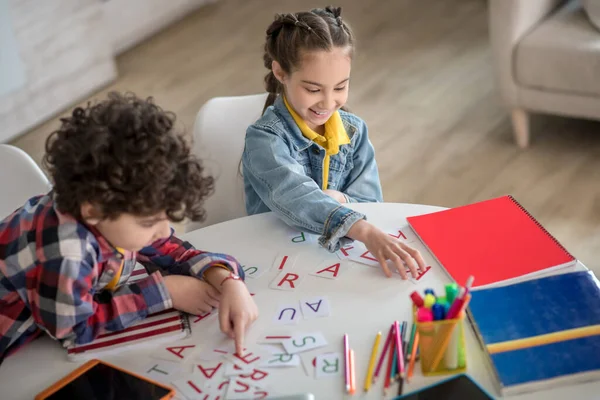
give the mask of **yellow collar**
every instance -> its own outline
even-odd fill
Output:
[[[290,106],[283,95],[284,103],[303,135],[308,139],[316,143],[325,149],[326,154],[323,160],[322,190],[328,189],[328,178],[329,172],[330,156],[338,154],[340,145],[349,144],[350,140],[344,127],[338,110],[325,122],[325,130],[324,135],[320,135],[311,129],[306,123]]]
[[[345,129],[340,115],[338,111],[332,114],[330,118],[325,123],[325,131],[324,135],[320,135],[310,128],[306,123],[292,108],[287,101],[284,95],[283,98],[284,103],[303,135],[308,139],[313,141],[323,147],[326,151],[328,155],[334,155],[338,153],[340,145],[349,144],[350,140]]]

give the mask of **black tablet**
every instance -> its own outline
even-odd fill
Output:
[[[491,400],[495,399],[468,376],[464,374],[460,374],[448,379],[418,390],[414,392],[398,396],[393,400],[438,400],[442,399],[447,400]]]
[[[97,360],[91,360],[80,367],[36,396],[34,400],[69,400],[76,399],[99,400],[166,400],[170,399],[175,395],[175,391],[170,387],[103,361]]]

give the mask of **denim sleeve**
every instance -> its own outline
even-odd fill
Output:
[[[360,118],[355,118],[358,126],[356,141],[354,145],[354,155],[353,160],[354,166],[347,177],[341,190],[344,194],[348,202],[383,202],[382,191],[376,162],[374,149],[368,137],[367,125]]]
[[[247,130],[244,152],[242,158],[244,173],[244,177],[251,185],[265,205],[288,224],[301,230],[320,234],[319,243],[333,253],[351,240],[345,236],[353,224],[359,220],[365,218],[364,214],[352,210],[341,205],[323,192],[312,178],[306,175],[304,168],[291,155],[288,147],[283,138],[266,128],[251,126]]]

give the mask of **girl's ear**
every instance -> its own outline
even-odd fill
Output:
[[[284,84],[284,82],[287,76],[285,72],[281,66],[278,62],[274,60],[271,65],[273,73],[277,80],[282,84]]]
[[[101,220],[102,215],[99,209],[95,206],[88,202],[86,202],[80,205],[80,212],[83,220],[88,224],[94,226],[98,224]]]

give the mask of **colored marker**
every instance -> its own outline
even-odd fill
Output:
[[[433,315],[431,309],[424,307],[417,309],[417,320],[420,322],[426,322],[433,321]]]
[[[474,280],[473,276],[470,276],[467,280],[466,286],[460,289],[458,297],[454,301],[451,306],[447,314],[446,319],[453,319],[457,317],[460,311],[463,307],[464,302],[467,295]]]
[[[443,305],[437,303],[432,306],[432,311],[433,319],[436,321],[443,320],[445,316],[445,309]]]
[[[423,307],[424,303],[424,301],[417,291],[413,291],[410,295],[411,298],[416,307]]]
[[[430,308],[435,304],[436,300],[435,296],[431,294],[426,294],[424,300],[424,306],[428,308]]]
[[[448,303],[449,304],[453,304],[452,303],[458,294],[459,289],[457,284],[455,283],[445,284],[446,299]]]

